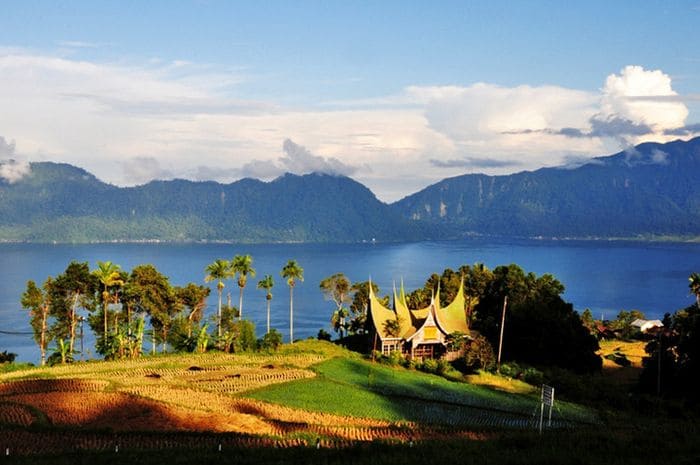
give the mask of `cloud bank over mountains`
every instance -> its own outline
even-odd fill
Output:
[[[700,123],[688,119],[696,97],[677,94],[668,73],[631,65],[601,78],[601,89],[592,91],[549,85],[518,85],[510,87],[485,82],[462,86],[408,86],[392,95],[343,101],[285,104],[282,100],[242,98],[238,86],[254,78],[239,71],[187,62],[98,63],[23,49],[0,49],[0,134],[17,142],[0,141],[0,158],[64,161],[83,167],[104,180],[119,185],[143,184],[153,178],[184,178],[228,182],[243,177],[271,179],[287,171],[298,174],[313,171],[354,176],[385,200],[394,200],[445,177],[468,172],[495,174],[559,165],[615,151],[650,139],[661,142],[700,134]],[[29,165],[3,163],[0,173],[8,181],[24,174]]]

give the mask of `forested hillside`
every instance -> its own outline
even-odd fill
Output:
[[[611,156],[595,158],[585,165],[574,167],[549,168],[503,176],[467,175],[446,179],[392,205],[406,218],[451,226],[455,235],[477,234],[530,237],[534,236],[557,237],[623,237],[661,235],[680,236],[700,236],[700,137],[687,142],[677,141],[665,144],[646,143]]]
[[[196,182],[181,180],[151,182],[145,185],[129,188],[121,188],[103,183],[85,171],[70,165],[50,163],[32,163],[30,175],[13,184],[0,180],[0,239],[43,242],[137,241],[143,240],[190,241],[195,240],[257,242],[353,242],[367,240],[411,240],[431,236],[416,225],[402,219],[365,187],[349,178],[319,174],[299,176],[288,174],[268,183],[251,179],[245,179],[226,185],[213,182]]]
[[[319,242],[398,241],[457,238],[472,235],[527,237],[604,238],[619,237],[700,237],[700,137],[688,142],[678,141],[665,144],[646,143],[611,156],[596,158],[581,166],[549,168],[503,176],[471,174],[446,179],[391,205],[380,202],[368,188],[347,177],[322,174],[295,175],[287,174],[269,183],[247,178],[228,184],[180,180],[154,181],[141,186],[122,188],[104,183],[82,169],[65,164],[33,163],[29,174],[13,184],[0,178],[0,241],[69,242],[160,240],[167,241]]]

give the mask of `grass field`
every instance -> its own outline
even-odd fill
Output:
[[[538,407],[538,390],[519,382],[488,375],[478,375],[479,384],[453,382],[437,376],[372,363],[331,343],[305,340],[271,354],[209,354],[156,356],[130,361],[76,363],[68,366],[26,369],[0,374],[0,452],[9,450],[10,456],[0,456],[2,463],[144,463],[414,463],[450,459],[466,463],[587,463],[604,459],[618,444],[627,448],[624,457],[641,458],[632,463],[649,463],[655,452],[629,448],[641,436],[649,437],[651,425],[622,421],[612,426],[599,423],[593,410],[560,401],[554,415],[556,428],[539,437],[532,428]],[[663,451],[676,464],[697,453],[694,424],[667,422],[650,441],[659,448],[662,441],[681,440],[681,448]],[[563,457],[571,451],[573,460],[554,462],[552,456]],[[608,457],[608,463],[627,463]],[[591,441],[587,448],[581,440]]]
[[[539,397],[535,395],[511,394],[481,386],[454,382],[435,376],[404,369],[387,367],[360,360],[335,358],[311,367],[319,376],[301,381],[275,386],[269,386],[247,395],[256,399],[292,406],[306,410],[345,414],[392,421],[439,425],[495,427],[527,427],[535,422],[539,408]],[[594,422],[595,418],[591,411],[566,403],[559,403],[554,413],[554,420],[560,424],[575,422]]]

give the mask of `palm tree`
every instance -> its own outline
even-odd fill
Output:
[[[691,293],[695,295],[696,299],[696,304],[700,309],[700,273],[696,272],[690,275],[689,280],[689,286]]]
[[[266,290],[267,310],[267,333],[271,332],[270,331],[270,308],[272,296],[271,290],[274,284],[273,279],[271,275],[265,275],[265,277],[257,283],[257,288]]]
[[[109,292],[109,288],[117,286],[120,287],[124,285],[124,281],[121,279],[120,266],[112,263],[111,261],[102,262],[98,261],[97,264],[97,269],[93,271],[93,275],[99,280],[103,287],[102,296],[104,319],[104,338],[106,338],[108,333],[108,303],[110,295]]]
[[[249,274],[253,278],[255,275],[255,271],[252,267],[252,257],[249,255],[236,255],[231,262],[231,268],[234,273],[238,273],[238,285],[240,289],[239,306],[239,320],[242,319],[243,309],[243,291],[247,283],[247,278]]]
[[[281,272],[281,276],[286,279],[290,289],[290,342],[293,343],[293,290],[297,280],[303,282],[303,270],[295,260],[289,260],[283,268]]]
[[[227,260],[218,259],[207,266],[205,270],[207,274],[205,278],[205,282],[209,282],[217,279],[218,302],[217,329],[218,337],[221,338],[221,323],[222,301],[222,292],[225,286],[223,281],[233,276],[230,264]]]

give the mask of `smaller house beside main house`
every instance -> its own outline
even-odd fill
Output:
[[[426,308],[416,310],[408,308],[404,291],[402,285],[399,296],[394,288],[393,297],[393,309],[388,308],[381,303],[374,293],[370,282],[369,303],[370,320],[372,324],[372,338],[374,349],[385,355],[395,352],[400,352],[409,359],[440,358],[444,357],[451,361],[458,356],[460,352],[450,351],[448,336],[454,333],[460,333],[466,336],[470,335],[465,308],[465,299],[463,283],[461,283],[455,299],[444,308],[440,306],[439,290],[432,296],[430,305]]]

